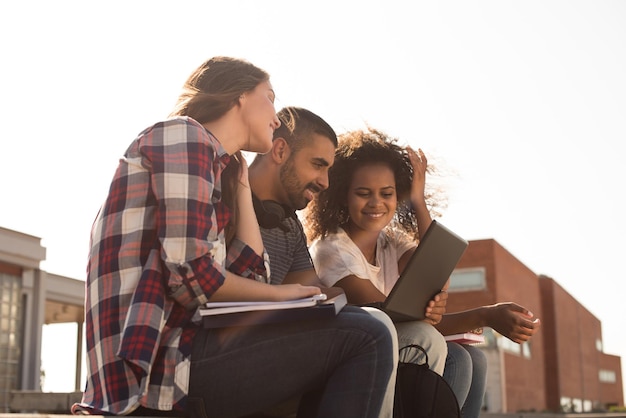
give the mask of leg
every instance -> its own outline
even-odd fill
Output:
[[[443,376],[452,389],[457,399],[460,408],[463,409],[465,403],[472,383],[472,375],[473,373],[472,360],[469,354],[461,344],[450,342],[448,344],[448,354],[445,365]]]
[[[387,314],[378,309],[369,307],[363,307],[364,310],[377,319],[384,323],[392,336],[393,358],[394,369],[388,385],[380,415],[378,416],[381,418],[393,418],[393,411],[395,392],[395,385],[397,372],[398,354],[398,349],[399,351],[397,333],[394,324]]]
[[[200,397],[205,417],[236,417],[256,412],[297,395],[323,387],[315,417],[378,417],[395,365],[393,359],[392,337],[385,325],[361,309],[348,306],[333,320],[306,321],[254,327],[244,327],[215,330],[202,329],[194,340],[190,386],[190,399],[195,403]],[[194,418],[199,417],[195,411]]]
[[[481,410],[486,386],[487,360],[482,350],[475,346],[463,345],[463,348],[470,354],[472,365],[472,377],[470,390],[464,403],[462,406],[462,418],[478,418]]]
[[[428,323],[421,321],[410,321],[408,322],[400,322],[395,324],[397,330],[399,347],[401,348],[410,344],[415,344],[419,345],[425,349],[427,353],[429,362],[429,367],[438,374],[442,375],[444,370],[446,360],[447,350],[446,342],[443,336],[438,330]],[[414,350],[406,350],[400,360],[404,362],[423,362],[422,355],[416,355]]]

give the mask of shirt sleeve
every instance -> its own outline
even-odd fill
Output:
[[[150,186],[155,199],[156,235],[161,244],[161,257],[167,269],[167,283],[175,300],[190,309],[202,304],[223,284],[227,262],[223,231],[230,217],[230,210],[221,200],[221,173],[230,157],[222,150],[218,142],[212,139],[202,125],[190,119],[178,118],[155,125],[145,133],[139,142],[139,151],[142,165],[150,171]],[[243,247],[237,247],[229,255],[230,264],[240,270],[238,257],[253,259],[252,263],[260,264]]]
[[[269,258],[267,253],[264,249],[262,256],[259,256],[253,249],[238,238],[234,238],[229,248],[226,263],[226,268],[233,273],[243,277],[250,278],[266,283],[269,283]]]
[[[329,287],[333,286],[340,280],[351,275],[368,280],[369,276],[367,265],[361,253],[350,246],[343,243],[335,236],[330,236],[324,239],[317,239],[311,246],[311,253],[317,273],[321,281],[324,285]]]
[[[293,239],[294,243],[293,256],[289,272],[295,272],[314,269],[313,263],[306,238],[306,235],[299,219],[290,219],[292,224],[291,228],[293,231],[295,238]]]

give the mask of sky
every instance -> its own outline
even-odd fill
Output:
[[[244,58],[269,72],[277,95],[277,108],[289,105],[306,107],[323,117],[340,133],[370,125],[398,138],[401,143],[422,148],[433,163],[447,170],[444,184],[449,204],[439,221],[469,240],[493,238],[535,273],[549,275],[602,322],[605,352],[626,358],[626,336],[623,332],[624,298],[623,238],[626,234],[623,151],[626,132],[626,1],[481,1],[315,1],[123,1],[25,0],[0,3],[0,110],[3,122],[0,137],[0,226],[42,238],[47,254],[41,269],[84,281],[90,226],[107,191],[116,163],[134,137],[144,128],[167,117],[187,76],[203,61],[218,54]]]

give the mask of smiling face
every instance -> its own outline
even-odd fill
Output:
[[[282,184],[284,196],[283,201],[295,210],[300,210],[306,207],[310,201],[314,199],[315,195],[328,187],[328,171],[334,162],[335,147],[329,138],[319,134],[313,134],[312,138],[302,147],[291,155],[280,169],[280,183]]]
[[[276,114],[276,111],[274,106],[275,94],[270,81],[263,81],[253,90],[245,93],[240,100],[243,117],[248,128],[246,145],[242,149],[246,151],[261,153],[266,153],[271,149],[274,130],[280,126],[280,122]]]
[[[393,218],[398,204],[396,189],[396,183],[393,171],[390,167],[384,164],[369,164],[356,169],[353,174],[347,197],[347,203],[349,215],[349,227],[351,231],[371,232],[377,234],[389,224]]]

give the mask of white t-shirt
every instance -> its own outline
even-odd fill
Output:
[[[406,234],[400,231],[388,230],[381,231],[377,240],[376,253],[376,265],[371,265],[360,250],[343,229],[339,228],[337,233],[331,234],[324,238],[315,240],[309,248],[317,274],[325,286],[333,286],[338,281],[348,276],[353,275],[362,279],[370,280],[381,293],[388,295],[399,276],[398,261],[405,252],[415,247],[417,243]]]

